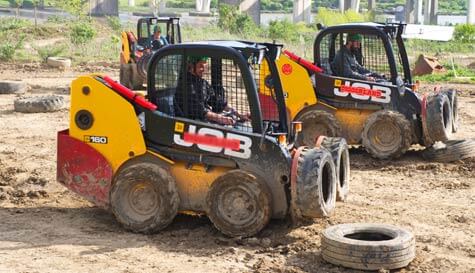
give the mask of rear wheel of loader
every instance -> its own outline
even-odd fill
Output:
[[[453,112],[450,100],[446,93],[439,93],[428,98],[427,105],[427,125],[429,137],[432,141],[448,141],[452,134],[453,120]]]
[[[233,237],[241,236],[246,237],[254,235],[263,229],[267,224],[271,216],[271,195],[266,185],[255,176],[241,170],[233,170],[217,178],[213,183],[206,199],[207,205],[207,214],[210,219],[218,230],[227,235]]]
[[[170,224],[176,215],[180,201],[176,185],[173,178],[166,169],[151,161],[145,158],[140,162],[128,165],[121,169],[115,178],[110,195],[110,200],[112,211],[116,218],[125,228],[134,232],[149,233],[157,232]]]
[[[144,53],[144,54],[137,62],[137,73],[140,78],[143,81],[141,82],[146,82],[147,78],[147,72],[148,64],[153,55],[152,53]]]
[[[335,137],[341,135],[341,127],[335,116],[330,113],[320,110],[310,110],[301,115],[297,120],[302,122],[303,130],[304,131],[300,132],[296,140],[296,146],[303,146],[314,147],[317,137],[322,135],[331,137]]]
[[[137,64],[133,63],[129,63],[131,64],[121,64],[120,69],[119,82],[126,87],[133,90],[138,90],[143,89],[143,81],[140,77],[137,72]]]
[[[302,218],[326,217],[330,215],[335,206],[336,196],[336,177],[335,168],[332,157],[329,151],[324,148],[314,148],[310,149],[306,147],[301,147],[298,151],[292,165],[292,171],[296,170],[295,178],[293,177],[291,186],[292,208],[292,212],[295,217]]]
[[[347,143],[345,139],[340,137],[334,138],[326,137],[323,141],[321,145],[328,150],[331,154],[334,162],[336,174],[337,183],[336,184],[336,197],[337,201],[345,201],[347,197],[349,191],[350,169],[349,152]]]
[[[457,94],[456,90],[450,89],[451,90],[447,90],[446,93],[450,101],[451,106],[452,110],[452,132],[457,132],[458,128],[459,121],[458,112],[458,101]]]
[[[397,158],[406,152],[410,146],[412,141],[411,123],[402,114],[397,112],[384,110],[376,112],[370,115],[366,121],[362,134],[362,143],[366,150],[375,158],[384,159]]]

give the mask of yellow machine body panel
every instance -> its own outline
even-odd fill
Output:
[[[310,78],[306,69],[286,56],[282,54],[276,62],[276,63],[284,94],[286,106],[290,115],[290,119],[293,121],[299,112],[306,107],[317,103],[317,99]]]
[[[342,129],[342,136],[347,139],[348,144],[357,144],[361,142],[361,134],[364,128],[364,125],[369,115],[375,112],[375,110],[346,109],[336,109],[335,116],[340,124],[345,125],[341,127]]]
[[[130,57],[131,53],[130,50],[130,46],[128,38],[127,32],[123,31],[121,34],[121,42],[122,46],[120,56],[120,60],[121,64],[125,64],[129,63],[131,58]]]
[[[147,151],[138,118],[135,113],[133,106],[120,95],[90,75],[91,76],[81,76],[72,82],[71,91],[70,124],[69,132],[70,136],[86,143],[98,151],[108,160],[114,172],[127,160],[133,157],[144,154]],[[87,110],[92,116],[92,124],[90,128],[84,129],[79,128],[76,119]]]
[[[175,164],[170,166],[170,172],[175,179],[178,190],[181,200],[179,211],[185,211],[189,210],[198,211],[204,211],[206,206],[205,207],[206,196],[213,182],[220,176],[232,168],[220,167],[211,167],[208,171],[202,164],[193,164],[191,167],[182,162],[176,162]]]

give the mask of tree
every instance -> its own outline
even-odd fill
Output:
[[[34,18],[35,28],[37,28],[37,9],[40,4],[40,0],[30,0],[34,8]]]
[[[68,12],[72,15],[76,17],[78,19],[83,17],[87,14],[86,9],[86,5],[90,1],[78,0],[51,0],[51,3],[55,6],[60,8]]]
[[[19,17],[19,10],[20,8],[23,4],[23,0],[15,0],[16,8],[16,17]]]

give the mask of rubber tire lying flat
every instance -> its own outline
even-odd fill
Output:
[[[344,224],[332,226],[324,230],[321,235],[321,251],[323,259],[333,264],[355,269],[368,270],[391,269],[401,268],[407,266],[415,257],[415,240],[413,234],[406,230],[391,225],[381,224],[375,224],[356,223],[352,224]]]
[[[60,110],[64,108],[65,104],[64,97],[55,95],[46,95],[48,96],[28,97],[20,98],[14,101],[14,109],[16,112],[31,113],[37,113],[52,112]]]
[[[271,203],[271,194],[265,183],[255,176],[242,170],[232,170],[217,178],[213,183],[207,195],[206,200],[207,207],[206,212],[214,226],[224,234],[233,237],[247,237],[255,235],[265,227],[269,221],[272,214]]]
[[[49,66],[63,69],[67,69],[71,67],[71,60],[67,58],[57,57],[48,57],[47,59],[47,63]]]
[[[412,142],[412,134],[411,125],[404,115],[394,111],[382,110],[374,113],[369,116],[365,123],[362,135],[362,143],[366,150],[374,157],[380,159],[390,159],[399,157],[407,151]]]
[[[125,228],[134,232],[147,233],[154,233],[168,226],[177,214],[180,201],[176,184],[173,178],[167,170],[159,165],[155,162],[146,157],[132,159],[132,160],[122,167],[114,178],[114,182],[110,194],[110,203],[112,211],[116,218]]]
[[[336,201],[345,201],[347,197],[349,192],[350,170],[350,166],[348,146],[346,141],[344,138],[336,137],[335,138],[329,137],[325,137],[321,145],[328,150],[331,154],[334,162],[336,174]]]
[[[0,81],[0,94],[21,94],[25,93],[27,89],[27,85],[25,82],[19,81]]]
[[[422,156],[427,160],[428,160],[446,163],[472,157],[475,157],[475,140],[471,139],[467,140],[451,140],[444,142],[437,142],[433,145],[422,152]]]
[[[317,138],[322,135],[332,137],[336,137],[341,135],[341,127],[338,121],[333,114],[320,110],[309,110],[296,119],[302,122],[303,130],[297,137],[296,142],[296,147],[304,146],[313,147],[315,144]]]
[[[429,138],[434,142],[439,141],[445,141],[449,140],[452,134],[453,118],[453,111],[451,107],[451,103],[449,98],[446,93],[442,92],[428,97],[427,102],[427,120],[426,120],[428,131]]]
[[[336,184],[337,184],[335,168],[332,156],[329,151],[324,148],[303,148],[298,158],[293,159],[298,161],[296,183],[292,185],[291,189],[292,193],[292,208],[294,216],[300,218],[307,218],[326,217],[330,215],[335,208],[336,194]]]

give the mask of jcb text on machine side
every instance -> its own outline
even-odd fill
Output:
[[[288,122],[284,97],[275,61],[280,58],[281,45],[261,44],[233,41],[207,41],[187,44],[170,45],[157,51],[151,59],[148,71],[147,100],[105,76],[93,75],[80,77],[72,82],[69,130],[58,132],[57,178],[60,183],[99,206],[110,208],[119,222],[131,231],[149,233],[164,229],[180,211],[206,214],[220,231],[230,236],[251,236],[263,229],[271,218],[283,218],[290,213],[296,217],[327,217],[334,208],[336,198],[345,199],[348,191],[349,169],[348,151],[345,139],[321,137],[309,147],[293,148],[293,142],[302,124]],[[270,90],[268,82],[275,83]]]

